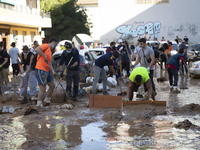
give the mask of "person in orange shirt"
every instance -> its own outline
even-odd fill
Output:
[[[55,75],[55,71],[54,71],[52,66],[50,63],[50,62],[52,58],[52,52],[56,46],[58,42],[57,38],[51,37],[48,44],[46,43],[39,46],[35,49],[35,51],[38,55],[37,56],[37,62],[35,68],[35,75],[37,79],[40,90],[38,94],[37,106],[42,107],[43,107],[42,102],[46,89],[46,84],[48,84],[49,88],[47,92],[46,96],[43,102],[44,105],[50,105],[50,102],[51,96],[55,87],[54,81],[52,76],[51,73],[54,75]]]
[[[168,50],[167,48],[164,53],[166,56],[167,61],[171,56],[171,50],[173,49],[172,46],[172,42],[169,42],[168,45]]]

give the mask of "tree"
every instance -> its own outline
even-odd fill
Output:
[[[72,37],[78,33],[84,33],[90,35],[90,28],[92,27],[92,23],[88,22],[86,11],[87,10],[85,10],[77,5],[76,4],[76,0],[41,0],[41,10],[44,12],[50,12],[51,14],[52,24],[52,28],[47,28],[43,29],[45,32],[46,36],[50,36],[49,37],[53,36],[59,39],[60,40],[68,39],[72,39]]]

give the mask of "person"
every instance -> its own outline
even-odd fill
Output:
[[[110,43],[110,48],[109,46],[106,50],[106,54],[107,53],[111,52],[116,51],[116,46],[115,48],[116,43],[114,41]]]
[[[172,44],[173,43],[169,41],[168,44],[168,49],[165,50],[164,53],[166,57],[167,61],[171,56],[171,50],[173,49]]]
[[[161,41],[165,41],[164,37],[162,37]]]
[[[185,44],[188,44],[189,40],[186,35],[183,40],[184,40]]]
[[[164,62],[164,65],[166,70],[166,61],[167,61],[167,57],[166,54],[165,54],[169,47],[168,47],[168,44],[166,43],[163,44],[162,48],[159,49],[160,55],[161,56],[161,69],[163,69],[163,62]],[[162,49],[163,48],[163,49]]]
[[[151,48],[150,43],[148,41],[146,45],[150,48]]]
[[[138,51],[139,52],[141,48],[139,44],[139,39],[138,42],[136,46],[135,50],[133,54],[133,59],[137,60],[138,55]]]
[[[33,52],[31,53],[36,54],[35,49],[39,46],[38,41],[34,41],[33,44],[33,45],[30,50],[30,52]]]
[[[109,66],[110,70],[116,75],[116,79],[119,79],[119,76],[115,70],[114,71],[113,65],[115,65],[115,59],[119,57],[119,52],[117,51],[113,51],[115,52],[110,52],[106,54],[105,54],[97,59],[95,62],[94,71],[94,81],[92,87],[92,93],[95,94],[96,94],[96,86],[99,79],[99,77],[101,77],[103,81],[103,94],[105,95],[109,95],[109,93],[107,91],[107,75],[105,69],[104,71],[104,66]]]
[[[167,65],[166,65],[169,77],[170,91],[178,93],[180,93],[180,89],[179,91],[177,87],[178,83],[178,71],[184,60],[183,53],[184,52],[183,48],[180,48],[177,54],[174,55],[169,58],[167,62]],[[174,81],[173,79],[174,77]]]
[[[37,105],[37,106],[41,107],[44,105],[50,105],[50,102],[51,96],[55,87],[54,81],[52,76],[51,73],[54,75],[56,74],[54,70],[53,69],[52,64],[50,63],[52,58],[52,54],[53,48],[54,50],[57,45],[58,41],[55,37],[50,38],[48,45],[47,43],[38,46],[35,50],[38,55],[37,56],[37,62],[35,68],[35,74],[40,90],[37,97],[38,98]],[[42,100],[43,100],[46,89],[46,83],[49,87],[49,88],[46,95],[42,105]]]
[[[179,43],[179,37],[177,35],[175,40],[177,43],[178,45]]]
[[[129,58],[129,55],[131,55],[131,50],[128,48],[129,46],[127,42],[128,41],[125,41],[123,46],[121,50],[120,48],[120,52],[122,55],[122,70],[125,69],[127,73],[127,83],[129,81],[130,71],[130,62],[131,62]]]
[[[118,41],[119,45],[117,46],[117,50],[121,50],[119,49],[124,47],[123,46],[122,41],[123,43],[122,39],[119,39]]]
[[[131,53],[131,59],[133,62],[134,58],[133,60],[133,55],[135,50],[135,46],[134,45],[130,45]]]
[[[3,85],[5,85],[9,82],[8,75],[9,71],[9,67],[10,63],[7,62],[9,62],[8,59],[9,59],[7,51],[4,49],[3,48],[3,42],[4,41],[0,42],[0,92],[1,94],[1,89]],[[5,80],[5,84],[4,82]]]
[[[151,81],[154,93],[155,91],[156,93],[155,89],[155,85],[153,81],[154,66],[152,65],[156,62],[155,61],[154,51],[146,45],[146,40],[143,38],[142,37],[139,41],[139,42],[141,49],[138,54],[138,57],[134,65],[133,64],[133,69],[140,61],[140,65],[143,67],[145,67],[149,70],[150,74],[149,74]],[[145,90],[146,92],[146,89]]]
[[[93,43],[90,43],[89,48],[93,48]]]
[[[159,54],[158,47],[158,43],[154,43],[153,49],[155,56],[155,66],[156,64],[157,63],[159,62]]]
[[[136,46],[137,46],[134,52],[134,53],[133,57],[137,59],[134,60],[137,60],[138,56],[138,54],[141,48],[139,44],[139,39],[138,42]],[[136,97],[139,98],[143,98],[142,91],[142,86],[140,86],[137,91]],[[140,63],[138,63],[134,68],[140,67]]]
[[[84,46],[82,42],[81,45],[80,49],[83,50],[84,48]]]
[[[30,65],[34,56],[32,52],[30,51],[29,53],[29,49],[27,45],[23,46],[23,52],[19,54],[20,59],[21,61],[21,65],[23,65],[22,72],[24,73],[20,76],[23,78],[21,82],[20,91],[20,97],[19,102],[20,100],[22,104],[24,101],[24,96],[26,95],[25,90],[26,87],[26,90],[29,85],[30,89],[31,100],[35,101],[36,99],[37,101],[37,96],[36,98],[37,92],[36,88],[37,86],[37,80],[36,78],[33,70],[31,70],[31,65]]]
[[[66,83],[66,90],[68,94],[71,98],[74,101],[78,101],[77,97],[78,93],[79,83],[80,78],[79,75],[80,70],[79,67],[80,62],[79,53],[77,49],[76,48],[72,48],[72,44],[68,42],[65,42],[65,46],[66,50],[62,53],[61,58],[59,64],[61,73],[60,75],[61,79],[63,77],[63,73],[62,66],[64,62],[66,66],[68,66],[67,70]],[[72,80],[74,84],[73,87],[73,96],[71,92],[72,85]],[[71,63],[70,61],[71,59]]]
[[[16,45],[14,41],[13,43],[12,41],[11,46],[14,47],[9,50],[9,54],[11,58],[12,62],[13,76],[17,76],[18,75],[20,71],[19,64],[18,65],[19,61],[19,58],[18,60],[19,54],[19,49],[15,47]]]
[[[180,43],[179,48],[183,48],[183,52],[184,50],[183,54],[184,58],[184,62],[182,64],[182,68],[181,66],[182,70],[182,74],[184,74],[184,67],[185,69],[186,75],[188,73],[187,62],[187,49],[185,43],[184,45],[184,41],[181,40],[183,39],[179,39],[179,45]]]
[[[155,100],[155,96],[153,91],[152,89],[151,78],[149,76],[149,70],[145,67],[138,67],[136,68],[132,71],[130,76],[129,79],[129,84],[127,90],[127,94],[126,101],[132,101],[134,94],[133,92],[137,92],[138,88],[142,84],[144,84],[147,89],[148,93],[148,100]]]
[[[157,41],[157,38],[154,37],[153,41]]]
[[[98,43],[98,47],[97,45],[98,48],[102,48],[102,43]]]

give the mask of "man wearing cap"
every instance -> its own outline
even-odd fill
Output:
[[[122,39],[119,39],[118,41],[119,45],[117,46],[117,50],[120,50],[120,48],[123,48],[122,41]]]
[[[15,47],[16,45],[14,41],[13,43],[12,41],[11,46],[14,47],[9,50],[9,54],[11,58],[12,62],[13,74],[13,76],[17,76],[19,74],[20,70],[18,63],[20,62],[18,62],[19,60],[18,61],[19,53],[19,49]]]
[[[92,89],[93,94],[96,94],[96,86],[99,79],[99,77],[101,77],[103,81],[103,95],[109,95],[109,93],[107,91],[107,75],[105,69],[104,71],[104,66],[109,66],[109,68],[112,72],[112,73],[116,75],[116,79],[119,79],[119,75],[118,75],[117,71],[114,70],[115,62],[116,58],[120,57],[119,56],[119,52],[117,51],[113,51],[115,52],[110,52],[106,54],[105,54],[97,59],[95,62],[94,71],[94,80],[93,84]]]
[[[72,44],[68,42],[65,42],[65,45],[64,45],[66,49],[63,52],[61,56],[61,58],[59,64],[61,73],[60,76],[62,79],[63,75],[63,71],[62,66],[64,62],[66,66],[68,66],[67,70],[66,83],[66,90],[69,96],[73,98],[72,99],[73,101],[77,101],[78,90],[80,77],[79,76],[79,66],[80,62],[79,53],[77,49],[76,48],[72,48]],[[73,87],[73,96],[71,92],[72,85],[72,80],[74,84]],[[70,61],[71,59],[71,63]]]
[[[138,89],[141,84],[145,84],[146,89],[147,87],[148,95],[148,100],[150,101],[155,100],[155,96],[153,91],[152,88],[151,80],[149,76],[149,72],[147,68],[143,67],[138,67],[134,69],[129,77],[129,83],[127,91],[127,96],[125,100],[127,101],[129,101],[127,100],[132,101],[134,94],[133,92],[137,92]]]

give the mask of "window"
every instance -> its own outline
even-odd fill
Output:
[[[17,41],[18,39],[18,31],[17,30],[13,30],[13,37],[14,41]]]
[[[135,0],[135,4],[158,4],[169,3],[170,0]]]
[[[22,31],[22,33],[23,43],[26,44],[26,31]]]
[[[36,36],[35,32],[30,32],[31,34],[31,42],[35,41],[34,40],[35,34]]]

